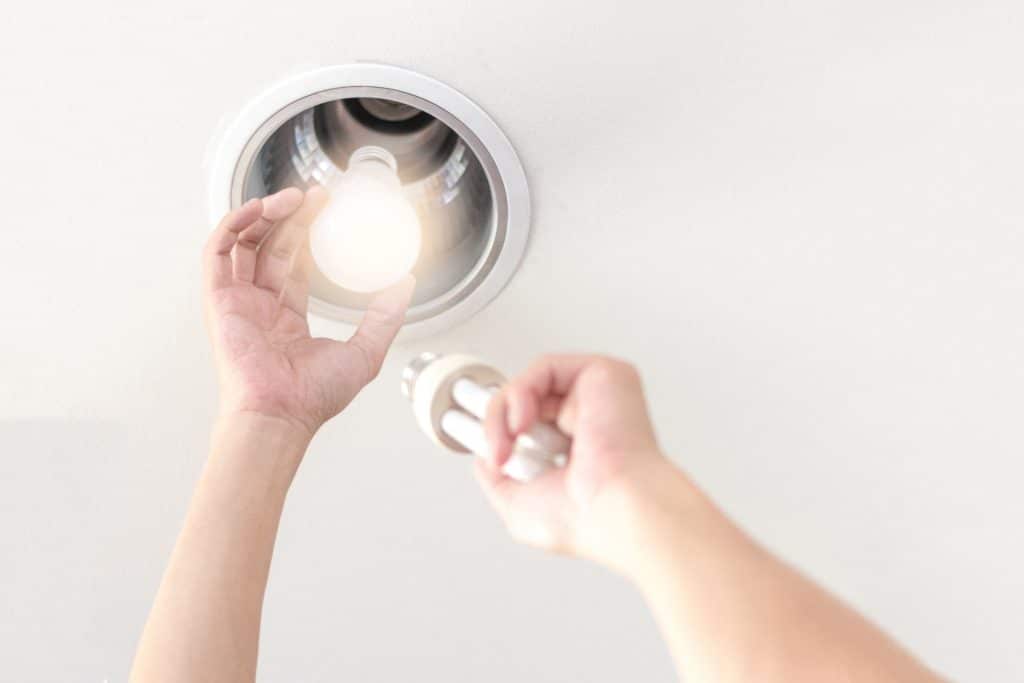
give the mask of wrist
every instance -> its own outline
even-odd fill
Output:
[[[220,412],[214,424],[212,438],[213,447],[211,456],[245,460],[252,466],[272,464],[275,471],[285,471],[290,477],[298,466],[315,432],[302,424],[287,418],[245,410],[229,410]],[[253,467],[254,471],[258,471],[260,467]]]
[[[322,423],[311,419],[299,419],[284,411],[268,410],[245,401],[222,401],[214,425],[238,425],[273,437],[298,441],[310,441]]]
[[[218,422],[242,421],[254,423],[261,429],[265,428],[275,433],[286,433],[300,438],[304,435],[309,440],[330,415],[321,416],[298,398],[287,393],[260,386],[256,383],[226,379],[222,377],[221,380]]]
[[[674,535],[717,514],[713,504],[675,464],[661,454],[644,459],[606,485],[595,499],[592,509],[588,547],[592,558],[635,583],[641,583],[649,572],[651,562],[658,562],[667,535]]]

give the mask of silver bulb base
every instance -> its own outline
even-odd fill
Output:
[[[420,354],[411,360],[403,369],[401,375],[401,389],[402,393],[408,400],[413,401],[415,394],[415,387],[416,381],[424,369],[433,362],[442,357],[442,354],[435,353],[427,351]]]

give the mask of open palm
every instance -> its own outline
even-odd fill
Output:
[[[304,193],[294,187],[262,199],[254,199],[226,216],[209,239],[204,255],[204,293],[207,319],[222,389],[222,410],[247,411],[289,421],[312,434],[322,423],[342,410],[366,383],[377,375],[387,350],[402,322],[413,285],[411,277],[376,297],[354,336],[346,342],[311,337],[307,322],[309,264],[308,229],[327,200],[327,192],[319,187]]]

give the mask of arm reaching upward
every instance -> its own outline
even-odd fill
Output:
[[[620,573],[636,584],[652,609],[682,679],[690,683],[819,683],[825,681],[930,683],[940,680],[870,623],[766,551],[732,523],[680,470],[661,454],[649,419],[639,377],[631,365],[594,356],[556,356],[540,359],[489,403],[486,427],[493,454],[492,462],[476,464],[482,488],[514,537],[526,543],[595,560]],[[502,476],[498,468],[509,456],[514,438],[540,419],[552,422],[574,439],[568,465],[525,485]]]
[[[375,377],[404,316],[413,285],[411,277],[377,296],[354,336],[346,343],[311,337],[306,320],[308,293],[308,229],[327,197],[319,188],[306,192],[291,188],[261,200],[253,200],[226,216],[210,238],[204,253],[204,299],[206,316],[221,388],[220,414],[213,429],[209,456],[138,646],[130,678],[137,683],[156,681],[251,681],[255,678],[261,609],[277,530],[288,487],[317,428],[344,408],[365,384]]]

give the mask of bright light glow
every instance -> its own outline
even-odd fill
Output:
[[[364,147],[355,151],[350,158],[348,170],[328,188],[332,196],[311,228],[310,243],[313,258],[323,274],[337,285],[356,292],[371,292],[383,289],[397,282],[411,270],[418,259],[421,243],[421,227],[415,210],[403,194],[394,157],[387,150],[377,147]]]

